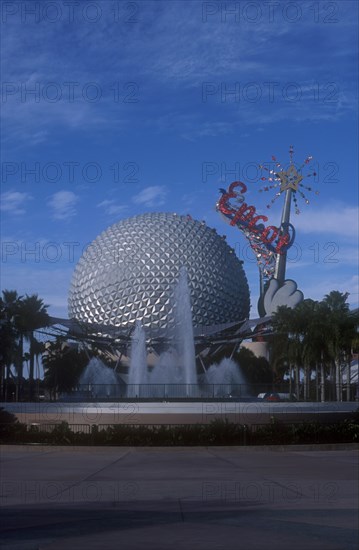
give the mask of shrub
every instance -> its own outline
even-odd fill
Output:
[[[164,425],[158,426],[134,425],[113,425],[103,429],[96,425],[92,425],[90,433],[76,432],[72,431],[71,426],[66,422],[56,425],[51,432],[42,431],[41,426],[27,426],[16,421],[0,424],[0,442],[5,443],[41,443],[51,445],[107,445],[130,446],[173,446],[248,445],[279,445],[302,444],[331,443],[351,443],[359,442],[359,427],[358,414],[346,420],[331,424],[321,424],[317,422],[304,422],[300,424],[288,424],[277,422],[252,428],[242,425],[231,423],[226,420],[217,419],[208,424],[185,425],[177,426]]]

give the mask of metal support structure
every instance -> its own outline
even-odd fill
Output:
[[[281,235],[287,234],[288,230],[288,226],[290,218],[290,214],[292,194],[292,189],[288,188],[285,193],[285,199],[282,213],[281,224]],[[285,280],[286,262],[287,256],[287,252],[285,251],[281,254],[277,254],[275,273],[274,277],[278,280],[280,284],[283,284]]]
[[[265,286],[263,273],[261,269],[259,269],[259,278],[260,294],[260,298],[263,298],[265,291]]]
[[[200,354],[197,354],[196,359],[198,358],[202,367],[204,373],[206,373],[206,369],[201,356]]]

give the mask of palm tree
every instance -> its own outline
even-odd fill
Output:
[[[272,361],[285,363],[289,364],[290,380],[292,380],[292,371],[295,370],[296,393],[299,397],[300,369],[303,368],[303,396],[306,401],[310,398],[310,383],[313,367],[316,372],[316,381],[318,385],[318,367],[322,358],[327,357],[328,353],[324,337],[328,334],[329,329],[326,325],[326,319],[317,302],[307,298],[294,309],[283,307],[279,308],[273,318],[274,334],[272,338]],[[324,376],[322,371],[322,381]],[[317,399],[319,394],[317,389]]]
[[[295,392],[298,398],[300,393],[300,378],[299,374],[302,363],[302,319],[300,314],[299,305],[296,309],[292,309],[286,306],[280,306],[272,319],[272,324],[274,333],[271,338],[271,363],[278,369],[279,365],[289,365],[290,377],[291,381],[293,369],[295,373]]]
[[[335,380],[335,386],[336,400],[342,400],[341,377],[341,363],[345,360],[349,362],[353,343],[357,337],[356,328],[358,324],[358,314],[350,313],[347,302],[348,294],[337,291],[332,291],[320,302],[305,300],[294,309],[283,306],[275,313],[272,320],[274,331],[272,339],[272,359],[274,363],[289,361],[291,371],[293,365],[297,373],[297,392],[299,381],[299,365],[303,367],[304,373],[304,399],[309,399],[309,384],[312,368],[316,369],[316,382],[318,385],[318,371],[320,365],[321,395],[321,401],[325,400],[325,383],[326,365],[331,365],[331,378]],[[347,398],[349,398],[349,389],[347,386]],[[319,389],[317,385],[317,397],[319,397]]]
[[[23,339],[25,338],[29,343],[30,366],[29,373],[29,386],[30,400],[33,396],[34,366],[35,355],[39,355],[39,348],[38,343],[34,335],[34,331],[43,327],[48,326],[49,322],[49,316],[47,312],[48,305],[44,304],[43,300],[36,294],[30,295],[32,296],[27,295],[21,300],[18,312],[18,318],[17,323],[20,333],[20,337],[21,357],[23,357]]]
[[[4,395],[4,382],[11,366],[12,358],[13,344],[15,340],[14,328],[11,322],[7,317],[7,311],[2,298],[0,296],[0,370],[1,399]]]
[[[349,293],[342,293],[339,291],[334,290],[325,295],[323,301],[325,303],[328,305],[331,311],[344,313],[345,314],[349,313],[349,306],[347,302],[348,296],[349,298]]]
[[[348,352],[348,347],[350,354],[351,341],[349,335],[351,324],[349,320],[349,306],[347,303],[348,293],[342,293],[338,291],[331,291],[329,294],[325,295],[323,302],[328,308],[329,317],[332,328],[331,338],[334,358],[335,376],[336,400],[341,402],[342,398],[342,381],[340,365],[344,355]]]
[[[315,316],[316,302],[310,299],[307,299],[300,303],[293,311],[295,322],[294,327],[296,331],[297,339],[300,350],[299,354],[303,370],[304,400],[308,400],[310,397],[310,387],[311,373],[313,366],[313,355],[311,321]]]
[[[305,358],[305,361],[315,367],[316,373],[316,393],[317,399],[319,398],[318,373],[320,366],[320,397],[321,401],[325,401],[325,374],[326,372],[325,365],[331,363],[334,356],[333,339],[335,336],[335,329],[331,321],[330,312],[326,303],[318,302],[308,301],[306,308],[306,318],[307,327],[306,336],[303,341],[304,347],[303,353]]]
[[[22,372],[19,373],[20,365],[21,365],[19,350],[19,333],[17,324],[19,307],[22,299],[15,290],[4,290],[0,299],[0,321],[1,325],[0,334],[0,350],[1,372],[1,377],[2,389],[3,387],[4,378],[7,387],[11,374],[11,366],[14,364],[19,374],[22,376]]]
[[[350,384],[351,362],[354,357],[354,355],[358,356],[359,342],[359,307],[354,310],[350,311],[349,316],[349,320],[351,327],[347,334],[347,338],[350,343],[350,349],[347,358],[347,369],[346,373],[347,383],[347,400],[348,402],[351,398]],[[357,390],[358,392],[359,386]]]
[[[79,350],[76,346],[76,349],[59,338],[55,339],[57,340],[45,343],[45,350],[42,357],[44,368],[46,386],[52,391],[56,392],[69,391],[77,384],[80,377],[89,360],[88,353],[84,350]]]

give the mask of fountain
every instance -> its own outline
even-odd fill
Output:
[[[183,369],[180,367],[178,355],[175,349],[171,348],[161,353],[155,366],[149,374],[149,380],[151,385],[148,387],[149,393],[151,397],[180,397],[186,395],[183,374]]]
[[[141,396],[141,386],[148,383],[147,358],[145,333],[141,323],[137,321],[131,340],[131,345],[130,364],[128,380],[128,388],[127,395],[130,397],[137,397]]]
[[[190,296],[186,268],[181,268],[178,281],[174,290],[173,317],[173,327],[168,327],[167,332],[172,341],[172,345],[159,356],[157,363],[150,373],[146,364],[146,354],[145,335],[143,327],[137,321],[131,342],[131,356],[128,380],[128,397],[163,397],[168,396],[173,397],[190,396],[197,381],[195,355]]]
[[[175,329],[175,344],[178,356],[178,360],[181,365],[183,374],[182,377],[184,383],[193,385],[197,383],[195,352],[191,305],[186,269],[183,266],[180,270],[179,279],[175,289],[174,297],[175,297],[174,309]]]
[[[246,381],[237,363],[228,357],[221,360],[221,361],[210,366],[205,375],[205,380],[207,384],[215,385],[216,391],[214,396],[222,397],[225,396],[229,396],[233,394],[233,392],[237,393],[239,388],[241,394],[242,393],[247,394],[249,389]]]
[[[156,364],[152,370],[148,370],[146,362],[146,353],[145,332],[140,323],[136,323],[131,342],[131,356],[127,392],[127,397],[146,397],[151,398],[212,396],[213,397],[222,397],[231,395],[235,387],[246,383],[237,365],[232,359],[224,359],[219,363],[211,366],[200,381],[197,377],[196,368],[194,338],[192,320],[190,294],[186,269],[181,267],[178,281],[174,291],[173,318],[173,327],[166,329],[173,344],[165,351],[161,353]]]
[[[79,381],[79,385],[81,389],[87,391],[93,398],[105,397],[107,398],[116,396],[119,383],[119,381],[114,370],[108,367],[97,357],[90,358],[90,360],[84,371],[81,375]]]
[[[192,397],[218,398],[247,393],[248,387],[239,367],[233,360],[225,358],[217,364],[211,365],[205,373],[197,378],[190,294],[186,269],[182,267],[179,273],[179,277],[173,293],[173,318],[166,331],[166,339],[171,342],[168,348],[159,355],[157,362],[152,370],[148,369],[145,331],[141,323],[137,321],[131,337],[130,363],[126,396],[130,398],[175,398]],[[79,388],[93,398],[103,398],[118,397],[123,395],[120,388],[120,381],[113,369],[109,368],[99,359],[94,357],[89,362],[79,380]]]

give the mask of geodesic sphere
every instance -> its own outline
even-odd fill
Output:
[[[174,288],[182,266],[186,267],[191,299],[193,326],[214,325],[248,319],[250,303],[248,283],[241,263],[224,239],[203,223],[184,216],[168,213],[147,213],[117,222],[100,234],[92,243],[80,259],[74,271],[69,296],[69,317],[83,322],[119,326],[131,324],[140,319],[145,327],[162,328],[168,325],[172,313]]]

